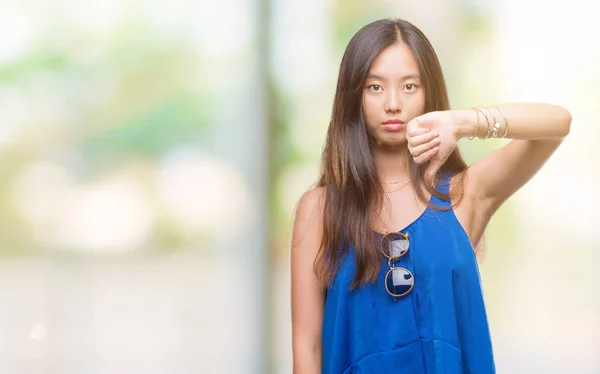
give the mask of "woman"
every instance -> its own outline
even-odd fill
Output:
[[[495,372],[491,341],[474,248],[478,248],[487,224],[502,203],[527,182],[553,153],[570,130],[571,116],[563,107],[546,104],[507,104],[451,111],[441,67],[432,46],[419,29],[404,20],[380,20],[364,27],[352,38],[342,59],[331,119],[323,152],[321,175],[316,188],[307,191],[298,202],[293,227],[291,253],[293,352],[295,374],[322,373],[473,373],[482,374]],[[514,140],[469,166],[464,163],[456,143],[463,137],[484,139],[506,137]]]

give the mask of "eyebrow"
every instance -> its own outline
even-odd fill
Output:
[[[409,74],[402,77],[401,76],[401,81],[403,81],[411,79],[420,79],[420,75],[418,74]],[[366,79],[373,79],[386,80],[385,78],[379,75],[375,74],[368,74],[366,77]]]

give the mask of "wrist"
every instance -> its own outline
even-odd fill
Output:
[[[481,129],[478,123],[477,113],[471,109],[462,109],[460,110],[453,110],[452,112],[454,119],[454,134],[457,140],[466,137],[473,137],[479,135]]]

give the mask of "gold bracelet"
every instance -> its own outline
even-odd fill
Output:
[[[476,109],[472,108],[475,112],[477,117],[476,124],[476,128],[472,136],[466,138],[469,140],[473,140],[477,134],[478,133],[479,123],[479,113]]]
[[[491,110],[492,109],[486,108],[490,114],[491,118],[492,117],[494,125],[493,124],[492,131],[492,132],[489,136],[488,134],[488,138],[491,137],[497,138],[498,136],[498,131],[500,127],[500,124],[496,119]]]
[[[486,121],[487,127],[486,133],[486,137],[480,136],[479,139],[487,139],[490,132],[490,126],[489,121],[487,116],[483,110],[479,108],[476,108],[477,111],[482,113]]]
[[[504,113],[499,106],[497,106],[495,107],[499,110],[503,117],[505,121],[505,128],[504,135],[501,137],[504,138],[507,136],[508,132],[508,123],[507,118]]]

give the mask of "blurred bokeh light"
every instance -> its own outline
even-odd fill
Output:
[[[0,339],[0,373],[54,373],[292,373],[288,248],[293,212],[298,197],[315,182],[342,53],[351,36],[366,23],[382,17],[401,17],[414,23],[428,35],[442,63],[454,109],[516,101],[543,101],[564,105],[573,115],[572,133],[540,173],[502,207],[489,226],[481,270],[499,373],[600,373],[600,232],[595,226],[600,220],[600,166],[598,92],[600,85],[600,28],[593,1],[575,0],[563,4],[538,0],[328,1],[241,0],[87,1],[3,0],[0,12]],[[501,141],[462,141],[460,145],[469,163],[505,143]]]

